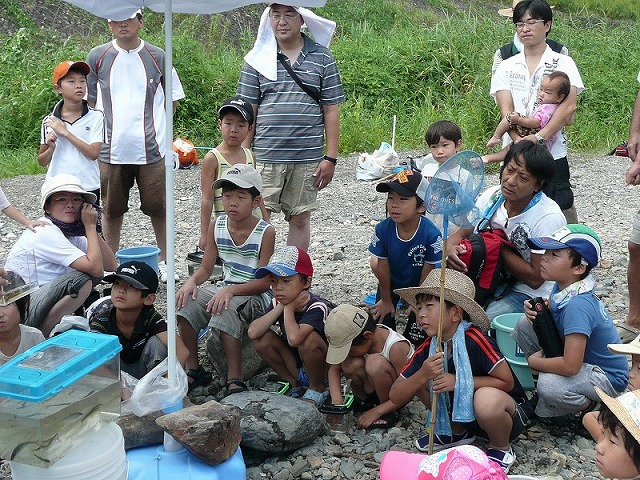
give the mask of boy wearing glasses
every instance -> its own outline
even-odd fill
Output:
[[[306,9],[272,3],[263,13],[254,47],[245,57],[237,89],[238,96],[252,105],[257,125],[242,144],[249,148],[253,141],[253,149],[264,184],[263,196],[266,209],[272,212],[283,212],[289,224],[288,243],[307,251],[310,243],[310,213],[317,208],[317,192],[327,186],[332,179],[337,161],[339,136],[339,104],[345,100],[337,65],[328,47],[336,23],[320,17]],[[300,32],[304,23],[316,41]]]
[[[577,96],[585,89],[579,72],[571,57],[553,51],[546,43],[546,38],[552,27],[552,10],[546,0],[523,0],[516,5],[513,12],[513,22],[517,33],[524,46],[524,51],[502,62],[498,67],[492,79],[490,92],[500,109],[501,119],[516,113],[522,116],[530,116],[538,105],[538,93],[543,77],[555,71],[562,71],[568,75],[571,85],[568,95],[558,106],[548,123],[536,133],[523,138],[544,145],[547,139],[560,132],[558,141],[548,147],[556,162],[556,174],[552,181],[544,188],[544,192],[560,206],[569,223],[578,223],[574,205],[567,156],[567,141],[563,126],[572,123],[577,104]],[[521,139],[514,128],[508,132],[513,140]],[[529,66],[536,66],[531,72]]]

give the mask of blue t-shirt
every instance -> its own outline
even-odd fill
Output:
[[[324,330],[325,325],[328,314],[336,305],[316,294],[310,292],[310,296],[308,304],[303,312],[296,312],[294,316],[298,325],[304,324],[309,325],[326,341]],[[276,324],[276,333],[283,338],[283,340],[287,341],[284,319],[284,315],[282,313],[278,318]],[[275,297],[266,312],[272,311],[276,303]]]
[[[388,260],[391,274],[391,289],[419,286],[423,265],[427,263],[435,265],[441,261],[443,242],[440,231],[427,217],[421,216],[416,232],[409,240],[403,240],[398,235],[397,226],[393,220],[389,217],[377,224],[368,251],[375,257]]]
[[[481,332],[476,326],[471,326],[465,332],[465,344],[469,358],[472,373],[473,377],[488,376],[500,362],[506,361],[494,340]],[[431,338],[430,336],[415,352],[411,358],[403,368],[401,375],[406,378],[410,377],[417,372],[429,357],[429,350]],[[512,371],[514,382],[514,387],[508,394],[519,403],[527,397],[517,377]],[[452,355],[447,362],[448,373],[455,373],[455,368]],[[452,396],[454,392],[449,392]]]
[[[570,334],[582,334],[587,336],[584,357],[584,363],[598,366],[604,371],[615,390],[622,392],[627,388],[628,380],[628,359],[623,355],[615,354],[608,351],[607,344],[620,343],[620,339],[611,317],[606,310],[602,302],[591,292],[586,292],[572,297],[563,308],[554,307],[553,302],[550,303],[550,308],[559,333],[563,339]],[[558,285],[554,284],[552,295],[558,292]]]

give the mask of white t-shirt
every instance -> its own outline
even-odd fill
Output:
[[[640,71],[638,74],[637,80],[640,84]]]
[[[98,161],[89,159],[67,139],[58,137],[51,161],[47,170],[46,179],[62,173],[74,175],[80,180],[83,188],[88,191],[100,189],[100,179]],[[96,110],[86,107],[84,114],[73,123],[65,122],[68,131],[87,144],[100,143],[106,143],[106,135],[103,111]],[[44,122],[48,117],[44,117],[41,129],[41,144],[45,144],[46,129]],[[61,101],[54,108],[51,115],[60,118]]]
[[[511,92],[515,111],[525,116],[531,116],[538,103],[538,93],[542,79],[546,75],[554,71],[562,71],[568,75],[572,87],[576,87],[578,95],[585,89],[579,72],[575,63],[571,57],[555,52],[547,45],[546,49],[534,73],[530,76],[524,53],[520,53],[500,63],[491,81],[490,93],[495,99],[497,92],[506,90]],[[548,149],[555,159],[567,157],[567,139],[563,128],[559,139]]]
[[[492,229],[504,231],[509,239],[515,246],[518,252],[523,259],[530,263],[532,251],[526,243],[529,238],[551,235],[556,230],[566,224],[566,220],[557,203],[542,193],[539,201],[529,209],[520,214],[509,218],[503,201],[489,221]],[[549,281],[544,282],[542,286],[534,290],[523,282],[519,281],[514,285],[514,290],[534,297],[540,296],[547,299],[555,282]],[[478,199],[476,203],[480,212],[484,212],[490,202],[490,198],[501,186],[496,186],[486,190]],[[533,253],[543,253],[537,250]]]
[[[82,236],[65,237],[59,228],[51,224],[47,218],[43,217],[39,219],[48,222],[50,225],[36,227],[34,232],[28,229],[24,231],[9,252],[5,268],[16,272],[28,283],[35,281],[37,275],[37,284],[41,286],[73,270],[69,265],[86,254],[88,247],[86,237]],[[30,264],[22,254],[32,251],[34,255],[36,265],[35,272],[30,268]]]
[[[2,211],[9,207],[11,205],[9,201],[4,193],[0,187],[0,211]]]
[[[45,339],[41,331],[36,328],[21,324],[19,325],[21,336],[20,342],[16,351],[13,355],[6,355],[0,350],[0,365],[3,365],[21,353],[25,352],[32,347],[44,341]]]

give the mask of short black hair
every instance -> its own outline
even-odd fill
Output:
[[[368,316],[362,331],[352,340],[352,345],[359,345],[365,342],[364,332],[374,332],[377,327],[377,323],[370,311],[368,312]]]
[[[556,164],[554,159],[550,152],[543,146],[527,140],[525,140],[512,144],[507,152],[502,166],[500,170],[500,180],[504,170],[509,163],[522,158],[526,168],[537,180],[541,181],[543,186],[550,182],[555,175],[556,169]]]
[[[613,433],[615,433],[619,428],[623,433],[623,441],[625,449],[629,454],[636,468],[640,471],[640,445],[633,435],[626,429],[622,423],[611,411],[607,405],[603,403],[598,415],[598,422],[606,429]]]
[[[565,72],[559,71],[555,71],[550,73],[546,77],[551,81],[555,80],[559,80],[558,93],[560,95],[564,95],[563,102],[569,94],[571,86],[570,80],[568,76]]]
[[[513,24],[519,22],[526,12],[529,11],[532,18],[544,20],[545,23],[553,21],[553,12],[549,4],[546,0],[522,0],[513,8]],[[551,30],[551,26],[546,33],[547,36]]]
[[[460,127],[455,123],[449,120],[440,120],[431,124],[428,128],[425,135],[425,140],[427,145],[437,144],[440,140],[441,137],[456,143],[462,139],[462,133]]]
[[[431,300],[440,300],[440,297],[436,295],[425,293],[418,293],[415,298],[415,302],[418,303]],[[445,299],[444,302],[447,309],[450,309],[457,306],[461,309],[462,313],[462,318],[465,320],[470,320],[469,314],[461,307],[452,302]]]
[[[253,200],[261,194],[258,189],[254,187],[247,188],[243,188],[236,185],[230,182],[226,181],[222,184],[222,192],[224,193],[239,190],[241,190],[249,192]]]
[[[568,246],[569,257],[571,260],[571,266],[574,267],[578,266],[582,264],[583,257],[579,253],[573,249]],[[580,276],[580,280],[585,279],[593,268],[587,264],[584,273]]]

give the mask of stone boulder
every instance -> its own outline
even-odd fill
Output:
[[[232,406],[224,405],[214,401],[210,401],[204,404],[193,406],[173,413],[162,416],[156,419],[156,423],[189,451],[210,465],[220,464],[232,456],[237,450],[241,440],[240,423],[240,410]]]
[[[206,342],[206,351],[210,361],[219,377],[226,379],[227,375],[227,363],[220,340],[219,331],[212,328],[210,333]],[[249,379],[267,367],[255,349],[251,341],[245,333],[242,344],[242,365],[243,379]]]
[[[261,452],[277,454],[296,450],[312,443],[316,437],[325,431],[326,424],[322,414],[310,403],[282,395],[257,390],[238,393],[228,396],[222,400],[223,404],[237,406],[241,411],[242,446]]]

